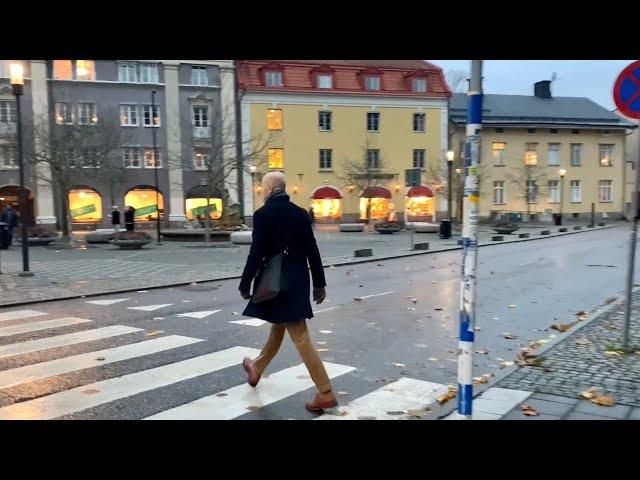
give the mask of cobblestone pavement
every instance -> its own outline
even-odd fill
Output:
[[[536,394],[554,395],[555,399],[534,396],[532,399],[544,400],[569,404],[571,408],[566,408],[555,405],[555,414],[561,418],[586,419],[591,415],[606,416],[621,418],[640,418],[640,410],[629,407],[640,407],[640,353],[618,354],[607,353],[609,348],[620,346],[623,324],[623,303],[619,303],[575,332],[567,331],[568,337],[542,353],[542,364],[538,366],[525,366],[519,368],[496,384],[497,387],[536,392]],[[640,348],[640,291],[636,291],[633,296],[633,303],[630,336],[630,345]],[[580,393],[594,387],[598,388],[600,394],[612,396],[616,403],[616,407],[602,407],[580,398]],[[504,418],[522,418],[521,412],[514,411]]]
[[[185,283],[208,281],[240,275],[249,247],[245,245],[233,245],[227,242],[217,243],[206,249],[199,243],[165,242],[161,245],[149,244],[142,250],[122,251],[110,245],[89,245],[79,242],[75,248],[64,249],[56,245],[30,248],[32,277],[20,277],[21,265],[20,245],[15,245],[9,250],[0,251],[0,261],[3,274],[0,278],[0,305],[10,305],[25,302],[40,301],[84,295],[92,295],[125,290],[150,288]],[[414,243],[429,242],[429,252],[410,251],[410,233],[405,231],[392,235],[381,235],[375,232],[353,233],[339,233],[336,225],[317,225],[316,236],[325,266],[361,260],[354,258],[354,249],[373,248],[373,255],[370,260],[427,253],[459,248],[457,242],[459,235],[444,241],[435,233],[414,235]],[[529,233],[532,238],[540,237],[541,229],[551,230],[551,234],[545,238],[571,234],[573,224],[569,224],[569,233],[559,233],[558,228],[547,225],[522,226],[517,233]],[[490,239],[496,234],[490,230],[488,225],[480,228],[480,245],[498,244]],[[607,228],[624,228],[624,224],[609,222],[608,226],[588,229],[581,222],[585,232]],[[504,240],[517,239],[518,235],[505,235]]]

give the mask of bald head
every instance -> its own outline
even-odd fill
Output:
[[[262,184],[263,194],[266,200],[273,192],[278,191],[285,191],[286,187],[286,179],[283,173],[275,171],[274,172],[270,172],[265,175],[262,180]]]

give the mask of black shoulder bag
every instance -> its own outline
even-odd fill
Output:
[[[288,250],[286,247],[284,251],[273,256],[264,262],[257,275],[254,282],[254,291],[250,302],[257,304],[273,299],[287,290],[286,267],[286,263],[288,254]]]

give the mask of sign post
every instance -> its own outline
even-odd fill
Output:
[[[619,111],[628,118],[640,120],[640,61],[636,61],[626,67],[619,75],[614,85],[613,94],[615,103]],[[622,344],[624,348],[628,348],[634,274],[635,256],[640,204],[639,194],[640,190],[640,150],[635,170],[636,174],[634,189],[632,197],[632,211],[633,217],[630,235],[630,241],[627,270],[624,320]]]

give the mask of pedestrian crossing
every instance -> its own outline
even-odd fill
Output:
[[[5,337],[0,348],[0,420],[44,420],[92,416],[91,412],[110,412],[100,409],[114,403],[130,406],[135,418],[149,420],[232,420],[259,410],[270,409],[268,415],[274,415],[278,403],[300,394],[310,399],[316,390],[304,364],[300,363],[264,375],[256,389],[249,386],[240,365],[245,357],[257,357],[259,349],[233,344],[212,352],[204,339],[155,331],[145,333],[145,329],[124,325],[98,326],[93,319],[73,317],[47,318],[49,314],[35,310],[16,310],[2,313],[6,320],[0,328],[0,337]],[[365,394],[316,418],[322,420],[391,419],[415,418],[415,411],[425,411],[448,388],[444,385],[405,377]],[[222,371],[233,380],[218,391],[207,388],[205,379],[202,393],[197,398],[171,395],[172,389],[180,390],[188,381]],[[323,362],[336,390],[358,367],[332,362]],[[191,312],[194,319],[205,318],[218,311]],[[145,395],[162,398],[164,402],[157,403],[145,401]],[[15,401],[12,396],[15,389],[32,393],[19,393]],[[111,418],[109,413],[100,413],[99,418]],[[31,333],[26,341],[17,335]],[[118,368],[100,368],[117,364]]]

